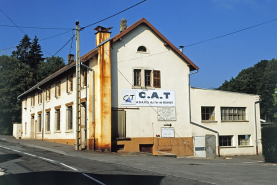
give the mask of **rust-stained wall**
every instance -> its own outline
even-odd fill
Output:
[[[174,154],[178,156],[192,156],[194,155],[193,148],[193,139],[192,137],[172,138],[162,138],[150,137],[146,137],[144,138],[132,138],[128,140],[117,141],[117,145],[124,145],[124,152],[140,152],[140,144],[153,144],[153,155],[165,155],[169,153]]]
[[[98,61],[97,70],[95,74],[95,149],[103,151],[111,151],[111,61],[110,42],[107,42],[98,48]],[[110,37],[110,32],[96,32],[96,45],[98,45],[102,42]]]

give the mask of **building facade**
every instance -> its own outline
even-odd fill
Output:
[[[126,20],[122,21],[119,34],[111,37],[110,28],[96,27],[96,48],[80,58],[83,62],[81,73],[81,108],[76,107],[76,93],[75,62],[71,62],[58,71],[19,96],[22,101],[22,139],[39,139],[66,144],[75,145],[78,138],[82,149],[124,152],[149,152],[155,155],[167,155],[174,154],[178,156],[193,155],[197,156],[234,155],[253,155],[261,152],[260,133],[259,125],[255,126],[255,118],[259,121],[259,96],[193,88],[190,87],[190,76],[193,71],[198,71],[198,67],[159,32],[156,28],[143,18],[129,27],[126,26]],[[80,112],[80,124],[76,126],[76,114]],[[77,135],[76,129],[81,134],[79,139]]]

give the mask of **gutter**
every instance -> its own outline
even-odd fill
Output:
[[[188,89],[189,87],[189,118],[190,124],[192,124],[201,128],[208,130],[217,134],[217,138],[218,150],[218,156],[220,156],[220,152],[219,141],[219,132],[210,128],[209,128],[205,126],[191,121],[191,104],[190,89],[191,89],[190,84],[190,75],[197,73],[198,73],[198,69],[196,72],[192,73],[190,73],[188,78],[189,80]]]
[[[255,102],[254,103],[254,107],[255,121],[255,129],[256,143],[256,155],[258,155],[258,143],[257,139],[258,141],[257,136],[257,126],[256,111],[256,104],[261,102],[262,100],[261,99]]]

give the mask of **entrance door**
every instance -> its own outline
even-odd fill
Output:
[[[123,110],[115,110],[113,111],[112,112],[112,151],[116,152],[118,149],[117,143],[117,139],[121,139],[126,138],[126,112]]]
[[[34,128],[34,116],[31,116],[31,124],[30,137],[32,139],[34,139],[34,133],[35,135]]]
[[[215,135],[206,135],[206,157],[209,158],[215,158],[216,156],[216,139]]]
[[[86,118],[87,120],[86,113],[86,102],[82,103],[81,104],[81,149],[85,149],[87,145],[87,138],[86,129],[87,131],[86,126]]]
[[[194,140],[195,156],[198,157],[206,157],[206,151],[205,140],[205,136],[194,136]]]

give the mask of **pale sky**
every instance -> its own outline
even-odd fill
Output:
[[[82,56],[95,47],[95,33],[94,28],[99,25],[105,27],[114,27],[111,31],[113,36],[119,33],[119,23],[122,18],[127,19],[127,25],[129,26],[144,17],[166,37],[170,41],[177,47],[181,45],[186,46],[207,40],[272,20],[277,19],[276,13],[277,1],[273,0],[162,0],[148,0],[127,11],[100,23],[89,27],[85,29],[81,32],[81,40],[80,47]],[[10,55],[15,48],[4,50],[3,49],[17,46],[26,32],[32,40],[36,34],[45,57],[53,55],[73,36],[74,32],[69,30],[75,28],[75,21],[79,20],[81,28],[110,16],[143,0],[82,0],[78,1],[68,0],[49,0],[45,1],[31,0],[26,1],[18,0],[1,1],[0,22],[0,55]],[[241,70],[252,66],[261,60],[265,59],[269,60],[276,57],[277,53],[276,45],[277,35],[277,20],[244,31],[217,39],[184,48],[184,54],[196,64],[200,69],[198,73],[191,76],[191,84],[193,87],[206,88],[218,88],[224,81],[236,76]],[[71,47],[71,41],[57,55],[66,59]],[[59,29],[33,29],[22,27],[60,28],[65,28],[65,30]],[[75,38],[72,44],[71,53],[75,54]],[[44,39],[65,32],[66,33],[50,39],[42,40]],[[14,25],[11,20],[22,28],[14,27],[9,27]],[[8,19],[5,14],[11,19]]]

